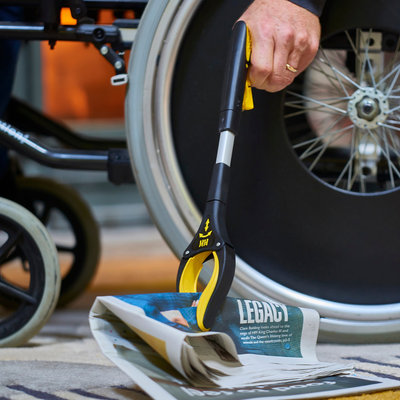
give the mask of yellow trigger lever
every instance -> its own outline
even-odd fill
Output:
[[[225,219],[229,185],[230,167],[235,136],[239,133],[240,120],[242,111],[254,109],[252,91],[248,75],[251,53],[251,41],[250,34],[244,22],[239,20],[235,25],[232,31],[223,85],[219,125],[220,138],[216,162],[214,166],[205,209],[200,226],[192,241],[185,250],[180,263],[177,279],[177,292],[196,292],[200,273],[206,261],[213,260],[214,264],[212,275],[200,297],[196,313],[197,324],[202,331],[209,331],[231,287],[235,272],[235,252],[228,236]]]

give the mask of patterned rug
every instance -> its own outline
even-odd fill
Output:
[[[87,320],[88,310],[64,310],[55,312],[50,321],[41,332],[24,347],[9,349],[0,349],[0,400],[31,400],[35,399],[52,400],[81,400],[85,399],[112,400],[135,400],[150,399],[126,375],[103,356],[91,335]],[[318,355],[321,361],[348,363],[354,361],[357,373],[366,375],[400,380],[400,344],[386,345],[342,345],[320,344],[318,348]],[[354,400],[400,400],[400,391],[387,391],[379,393],[342,398]]]

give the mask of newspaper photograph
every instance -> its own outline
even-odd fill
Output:
[[[352,365],[319,362],[316,355],[316,346],[319,324],[319,314],[313,310],[275,303],[233,298],[227,298],[216,319],[212,331],[204,332],[199,329],[196,320],[196,309],[201,293],[161,293],[97,297],[90,313],[90,324],[92,332],[104,354],[130,377],[134,382],[155,399],[180,399],[227,396],[231,399],[248,399],[257,398],[280,399],[321,398],[381,390],[400,386],[399,382],[395,381],[355,376]]]

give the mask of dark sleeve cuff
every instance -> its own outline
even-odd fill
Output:
[[[321,16],[323,9],[326,0],[288,0],[295,4],[306,9],[319,17]]]

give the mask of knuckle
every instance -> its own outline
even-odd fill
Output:
[[[257,69],[257,74],[265,78],[270,76],[272,72],[272,66],[267,64],[266,64],[259,66]]]
[[[289,86],[294,80],[295,76],[293,73],[293,77],[288,77],[285,81],[284,87],[285,85],[285,87]]]
[[[303,48],[304,47],[306,47],[309,41],[309,40],[308,36],[306,32],[299,32],[296,37],[297,45]]]
[[[280,87],[284,85],[284,81],[285,81],[284,77],[280,75],[275,74],[271,76],[269,80],[270,85],[274,87]]]
[[[290,43],[291,42],[294,40],[295,34],[294,29],[291,27],[287,27],[282,31],[281,36],[284,42]]]
[[[317,39],[313,39],[315,40],[312,40],[309,47],[310,51],[310,53],[314,56],[316,55],[319,49],[319,40]]]

